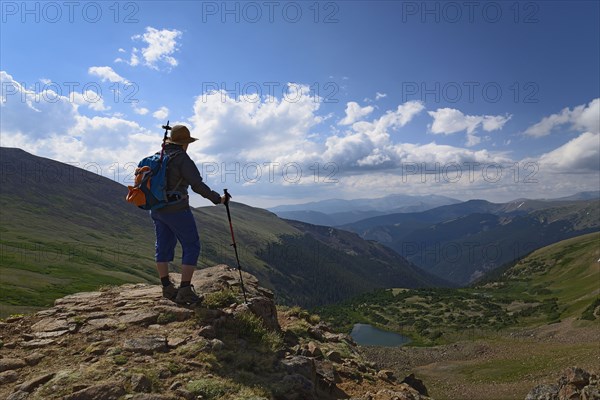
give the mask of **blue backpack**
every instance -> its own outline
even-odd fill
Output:
[[[184,199],[179,191],[167,191],[167,179],[166,174],[168,162],[182,152],[177,152],[170,155],[164,154],[161,160],[161,154],[157,153],[151,156],[146,157],[140,161],[135,171],[135,181],[134,186],[128,186],[128,193],[125,200],[145,210],[155,210],[163,207],[167,205],[178,203]],[[182,177],[174,188],[177,188],[183,179]],[[170,201],[169,198],[174,199]]]

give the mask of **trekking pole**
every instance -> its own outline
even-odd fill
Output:
[[[231,197],[227,189],[224,189],[225,197],[226,198],[224,203],[226,207],[229,224],[231,233],[232,241],[231,247],[233,246],[235,253],[238,269],[240,280],[243,295],[244,299],[244,303],[248,304],[247,303],[246,293],[243,281],[240,262],[236,244],[234,234],[231,217],[229,205],[229,200]]]
[[[162,143],[160,155],[160,161],[162,162],[164,151],[165,146],[168,133],[168,131],[172,129],[170,125],[169,127],[169,121],[167,121],[167,124],[162,126],[163,129],[165,129],[165,131]]]

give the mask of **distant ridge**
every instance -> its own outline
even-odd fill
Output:
[[[467,284],[489,271],[541,247],[572,237],[600,230],[600,203],[596,200],[531,200],[524,199],[505,203],[491,203],[484,200],[472,200],[462,203],[444,206],[418,213],[398,213],[375,217],[344,225],[340,228],[355,232],[365,239],[378,241],[390,247],[420,267],[440,277],[461,285]],[[485,249],[493,249],[494,253],[487,254]]]
[[[459,200],[443,196],[433,195],[417,196],[397,194],[373,199],[355,199],[351,200],[333,199],[294,205],[282,205],[268,209],[281,217],[314,224],[334,226],[339,226],[372,217],[394,213],[417,212],[423,211],[444,205],[460,203]]]

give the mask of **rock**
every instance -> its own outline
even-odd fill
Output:
[[[186,400],[195,400],[197,399],[195,395],[187,390],[183,388],[179,388],[175,390],[176,395],[185,399]]]
[[[210,339],[212,339],[216,337],[216,332],[215,328],[211,325],[201,327],[198,331],[198,335],[205,338]]]
[[[213,325],[214,321],[225,315],[225,314],[222,310],[218,309],[201,309],[199,312],[199,317],[200,319],[203,323]]]
[[[38,332],[34,333],[34,337],[38,339],[56,338],[57,337],[62,336],[70,332],[70,328],[66,330],[62,330],[45,332]]]
[[[55,315],[58,311],[57,309],[53,308],[49,309],[40,311],[35,313],[36,316],[41,317],[49,317]]]
[[[170,348],[176,348],[187,343],[188,339],[187,338],[175,337],[169,337],[167,341],[167,346]]]
[[[18,386],[17,389],[21,391],[30,393],[34,390],[39,386],[51,380],[55,375],[55,373],[48,373],[29,380]]]
[[[12,323],[20,321],[24,318],[23,317],[22,315],[16,315],[14,316],[10,316],[4,321],[7,323]]]
[[[241,305],[237,270],[207,268],[214,275],[209,278],[198,271],[200,279],[205,279],[206,289],[197,290],[206,294],[229,289],[237,298],[227,307],[212,310],[202,306],[193,308],[179,307],[161,297],[159,285],[125,285],[102,292],[69,296],[57,301],[58,305],[49,311],[26,317],[12,324],[0,322],[0,340],[16,344],[16,350],[1,348],[0,365],[10,358],[21,359],[21,369],[0,371],[0,398],[5,399],[14,391],[14,395],[31,400],[39,398],[70,400],[132,400],[198,399],[185,387],[191,382],[211,379],[208,373],[217,361],[219,370],[239,365],[248,370],[247,378],[260,374],[259,381],[269,385],[269,397],[285,400],[301,400],[346,398],[363,394],[368,388],[372,391],[402,386],[396,382],[378,380],[374,369],[365,367],[364,357],[356,348],[346,343],[346,336],[333,333],[325,324],[311,325],[315,318],[295,317],[298,322],[307,323],[307,329],[299,333],[285,310],[281,312],[286,328],[282,347],[266,354],[264,344],[276,344],[270,336],[260,343],[248,331],[237,330],[233,318],[242,313],[252,313],[258,316],[265,327],[273,331],[280,330],[273,300],[260,289],[256,280],[251,278],[245,284],[250,302]],[[54,371],[56,376],[43,385],[43,378],[23,387],[32,391],[19,390],[24,380]]]
[[[169,390],[173,391],[177,389],[182,387],[184,385],[181,382],[177,381],[173,382],[169,388]]]
[[[349,367],[346,365],[341,365],[337,367],[336,372],[341,376],[347,379],[355,381],[358,381],[362,380],[362,374],[359,372],[354,368]]]
[[[377,377],[383,380],[390,381],[394,380],[395,379],[394,374],[394,372],[390,370],[381,370],[377,372]]]
[[[82,303],[94,303],[94,300],[98,300],[98,298],[102,296],[103,292],[87,292],[83,293],[78,293],[71,295],[66,296],[62,298],[55,300],[55,306]]]
[[[388,389],[379,390],[376,394],[371,397],[372,400],[417,400],[424,399],[415,390],[407,386],[392,390]]]
[[[338,334],[327,332],[323,332],[324,339],[329,342],[340,342],[346,338],[346,335],[342,334],[343,333]]]
[[[558,399],[561,400],[580,400],[581,398],[577,386],[570,384],[566,384],[559,389],[558,395]]]
[[[146,326],[152,324],[156,322],[158,317],[158,313],[154,312],[144,312],[140,313],[132,313],[126,314],[120,317],[119,318],[119,322],[129,325],[139,325]]]
[[[275,304],[271,299],[262,297],[256,297],[249,300],[248,308],[249,308],[251,312],[258,316],[264,323],[266,328],[270,330],[279,332],[281,329],[279,325],[277,316],[277,312]]]
[[[174,400],[174,398],[170,396],[151,393],[153,394],[137,394],[132,397],[131,396],[131,400]]]
[[[224,342],[218,339],[212,339],[210,342],[212,351],[217,352],[222,350],[225,346]]]
[[[596,376],[578,367],[571,367],[566,369],[558,381],[558,384],[544,384],[534,387],[527,395],[526,400],[583,400],[600,399],[600,390]]]
[[[301,355],[314,358],[322,358],[323,354],[321,350],[315,342],[311,341],[306,346],[301,352]]]
[[[100,311],[101,310],[97,310],[93,312],[91,312],[85,316],[87,321],[88,320],[96,319],[107,318],[108,317],[106,312]],[[90,311],[92,310],[87,310]]]
[[[113,343],[114,342],[110,339],[106,339],[98,342],[96,342],[86,348],[85,352],[89,354],[95,355],[100,356],[98,355],[103,355],[106,351]]]
[[[131,389],[135,392],[140,392],[149,393],[152,389],[152,385],[149,379],[145,375],[141,374],[133,374],[131,378]]]
[[[38,340],[33,340],[25,342],[21,344],[22,347],[32,349],[45,347],[53,344],[57,342],[56,341],[52,339],[40,339]]]
[[[30,341],[36,338],[35,337],[33,334],[25,333],[21,335],[21,336],[24,341]]]
[[[173,306],[158,305],[154,307],[153,306],[153,310],[159,314],[163,314],[172,318],[166,318],[167,320],[180,321],[184,321],[194,316],[194,311],[189,309]]]
[[[588,386],[582,389],[581,394],[581,399],[584,400],[595,400],[600,399],[600,387],[599,389],[597,385],[595,386]]]
[[[564,373],[565,378],[566,376],[567,383],[571,384],[580,389],[589,384],[590,374],[582,369],[577,367],[569,367]]]
[[[8,371],[1,372],[0,375],[0,385],[3,385],[9,383],[14,382],[18,379],[19,375],[18,373],[13,370],[6,370]]]
[[[122,384],[115,382],[108,382],[88,387],[71,394],[64,397],[63,400],[117,400],[126,393]]]
[[[294,356],[281,360],[280,364],[283,368],[288,374],[298,374],[303,376],[307,378],[313,382],[316,378],[316,367],[313,360],[307,357],[303,356]]]
[[[28,392],[20,391],[20,390],[13,393],[6,398],[6,400],[24,400],[28,398],[29,394]]]
[[[319,381],[322,385],[324,383],[326,387],[332,388],[338,380],[335,369],[332,363],[328,361],[323,362],[316,362],[315,365],[316,373]]]
[[[14,358],[3,358],[1,359],[0,360],[0,372],[19,369],[24,367],[28,364],[26,362],[20,359]]]
[[[338,363],[342,363],[343,361],[341,354],[337,351],[334,350],[330,351],[326,354],[327,359],[333,362]]]
[[[167,369],[163,369],[161,370],[160,370],[158,375],[160,379],[167,379],[171,377],[172,376],[171,372]]]
[[[86,326],[82,330],[82,332],[88,332],[96,330],[110,330],[116,328],[118,325],[118,320],[111,318],[99,318],[97,319],[93,319],[86,321]]]
[[[406,376],[402,382],[400,383],[404,383],[410,386],[416,390],[421,394],[427,396],[428,396],[428,391],[424,384],[422,380],[416,378],[414,374],[409,374],[411,375]]]
[[[155,352],[164,352],[168,351],[167,342],[165,337],[159,336],[150,336],[146,337],[142,337],[130,339],[126,339],[123,344],[123,349],[129,351],[136,353],[147,354],[151,354]]]
[[[77,312],[84,312],[89,313],[98,312],[102,311],[102,307],[100,306],[89,304],[83,304],[78,306],[70,307],[71,310]]]
[[[34,332],[48,332],[55,331],[68,330],[69,325],[67,321],[63,319],[45,318],[31,326],[31,330]]]
[[[315,400],[316,398],[315,390],[313,382],[302,375],[298,374],[294,374],[290,375],[286,375],[282,380],[282,385],[285,391],[284,397],[280,398],[287,400]]]

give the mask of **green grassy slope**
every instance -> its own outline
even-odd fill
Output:
[[[2,170],[0,185],[0,315],[28,311],[51,304],[55,298],[79,291],[92,289],[102,285],[151,280],[155,273],[152,264],[152,225],[145,214],[124,203],[124,187],[95,174],[50,160],[33,156],[21,150],[1,148]]]
[[[469,332],[485,333],[508,329],[539,326],[569,318],[581,319],[581,324],[586,324],[585,319],[600,320],[600,305],[598,301],[600,294],[600,233],[596,232],[559,242],[536,251],[504,271],[500,278],[475,287],[456,289],[429,289],[411,290],[407,289],[379,290],[369,294],[365,294],[342,304],[322,308],[317,311],[334,325],[348,330],[356,322],[368,323],[412,336],[417,344],[431,344],[449,342],[462,337]]]
[[[504,272],[498,282],[485,284],[482,288],[491,290],[497,296],[517,297],[523,294],[529,295],[540,300],[554,298],[559,306],[558,311],[560,318],[573,317],[580,317],[583,311],[600,296],[600,232],[589,234],[562,241],[538,250],[534,252]]]

